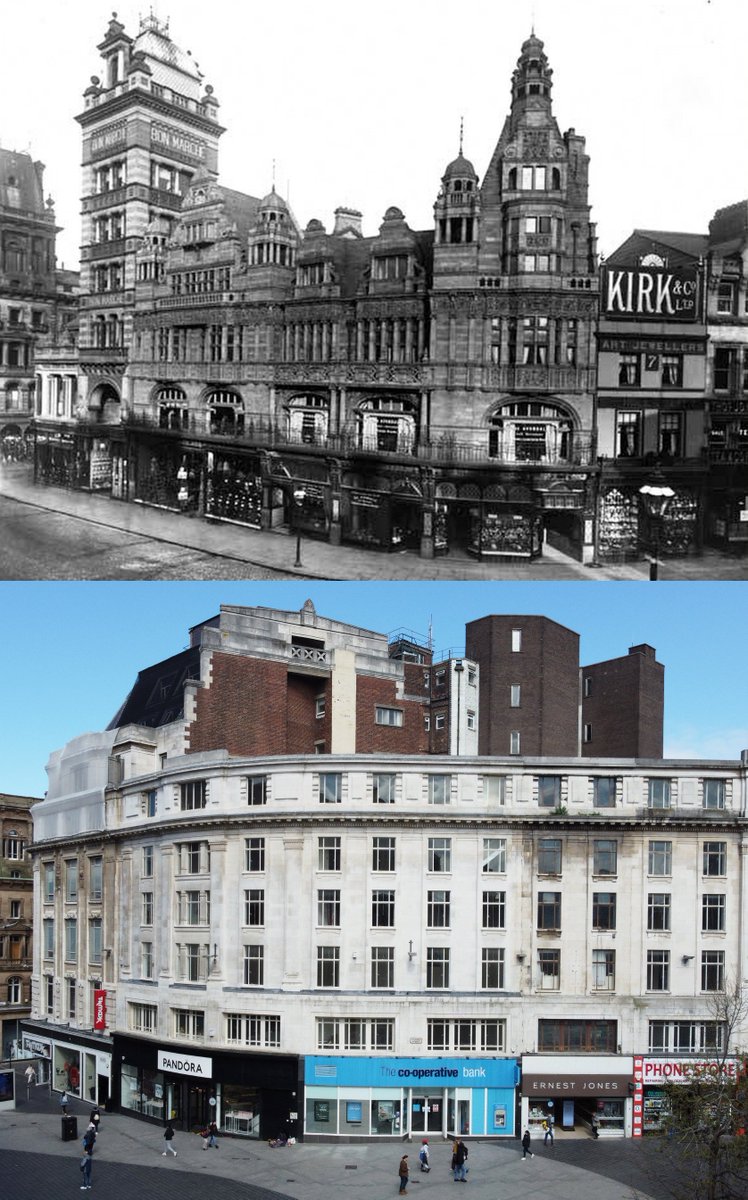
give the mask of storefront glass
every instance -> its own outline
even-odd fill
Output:
[[[65,1090],[74,1095],[80,1095],[81,1074],[80,1067],[80,1052],[67,1046],[55,1045],[53,1055],[54,1079],[54,1086],[56,1090],[61,1092]]]
[[[162,1073],[139,1068],[123,1063],[121,1073],[121,1085],[120,1104],[123,1109],[129,1109],[143,1115],[160,1120],[164,1120],[164,1081]]]
[[[261,1106],[259,1089],[227,1084],[222,1088],[223,1100],[223,1128],[228,1133],[259,1139]]]

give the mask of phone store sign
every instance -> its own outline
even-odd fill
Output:
[[[664,269],[623,269],[609,266],[604,268],[604,282],[603,293],[604,315],[610,318],[640,320],[671,320],[687,322],[694,322],[700,319],[700,297],[699,276],[697,270],[683,271],[672,271]]]
[[[714,1059],[702,1058],[681,1059],[661,1058],[644,1058],[642,1073],[644,1086],[671,1084],[687,1084],[706,1081],[733,1082],[746,1073],[746,1064],[739,1058]]]

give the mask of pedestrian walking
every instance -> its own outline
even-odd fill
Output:
[[[26,1069],[24,1073],[26,1078],[27,1084],[29,1088],[36,1082],[36,1073],[35,1068],[30,1064]]]
[[[529,1129],[526,1129],[523,1135],[521,1142],[523,1152],[522,1156],[523,1162],[527,1155],[534,1157],[534,1153],[530,1150],[531,1140]]]
[[[398,1194],[407,1194],[407,1188],[409,1176],[408,1154],[404,1154],[400,1160],[399,1169],[399,1177],[400,1185]]]
[[[162,1153],[162,1156],[166,1156],[171,1153],[176,1158],[177,1153],[172,1144],[175,1135],[176,1134],[170,1120],[167,1124],[163,1135],[164,1139],[165,1149]]]
[[[419,1155],[420,1171],[428,1173],[430,1170],[429,1153],[430,1155],[428,1140],[423,1138]]]
[[[64,1090],[61,1096],[59,1101],[62,1112],[65,1116],[67,1113],[69,1098],[66,1090]]]
[[[467,1167],[468,1149],[464,1142],[460,1139],[456,1144],[453,1157],[454,1165],[454,1181],[459,1182],[467,1182]]]
[[[203,1149],[206,1150],[210,1147],[218,1148],[218,1128],[215,1121],[211,1121],[207,1126],[204,1137],[205,1139]]]
[[[544,1119],[542,1126],[544,1133],[544,1146],[549,1144],[553,1147],[554,1141],[553,1123],[552,1119]]]
[[[90,1121],[98,1134],[101,1118],[101,1112],[99,1107],[96,1104],[92,1109],[90,1115]]]

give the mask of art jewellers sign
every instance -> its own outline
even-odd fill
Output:
[[[657,320],[696,321],[700,319],[700,300],[699,277],[697,270],[671,271],[657,268],[645,269],[624,269],[608,266],[604,270],[603,302],[605,315],[611,318],[625,318],[637,320]]]

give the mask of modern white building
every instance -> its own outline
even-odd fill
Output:
[[[233,708],[251,722],[258,693],[236,691],[241,655],[222,654],[235,613],[225,609],[218,620],[200,628],[202,666],[196,646],[142,674],[119,717],[148,709],[150,724],[131,722],[76,739],[51,759],[48,797],[34,807],[35,948],[32,1019],[25,1023],[27,1038],[48,1043],[56,1084],[140,1115],[198,1127],[212,1111],[226,1131],[266,1137],[287,1129],[298,1136],[513,1135],[521,1124],[540,1122],[554,1100],[558,1122],[620,1135],[640,1133],[645,1102],[638,1065],[643,1056],[698,1061],[728,1051],[714,998],[745,977],[745,823],[748,754],[739,762],[496,757],[385,751],[248,754],[206,747],[206,729],[218,710],[216,691],[230,686]],[[308,626],[305,646],[287,613],[288,645],[314,653],[287,659],[289,712],[298,713],[299,685],[320,688],[320,659]],[[372,705],[371,677],[358,677],[355,746],[362,736],[361,688]],[[325,624],[328,646],[346,627]],[[306,610],[318,633],[325,622]]]

